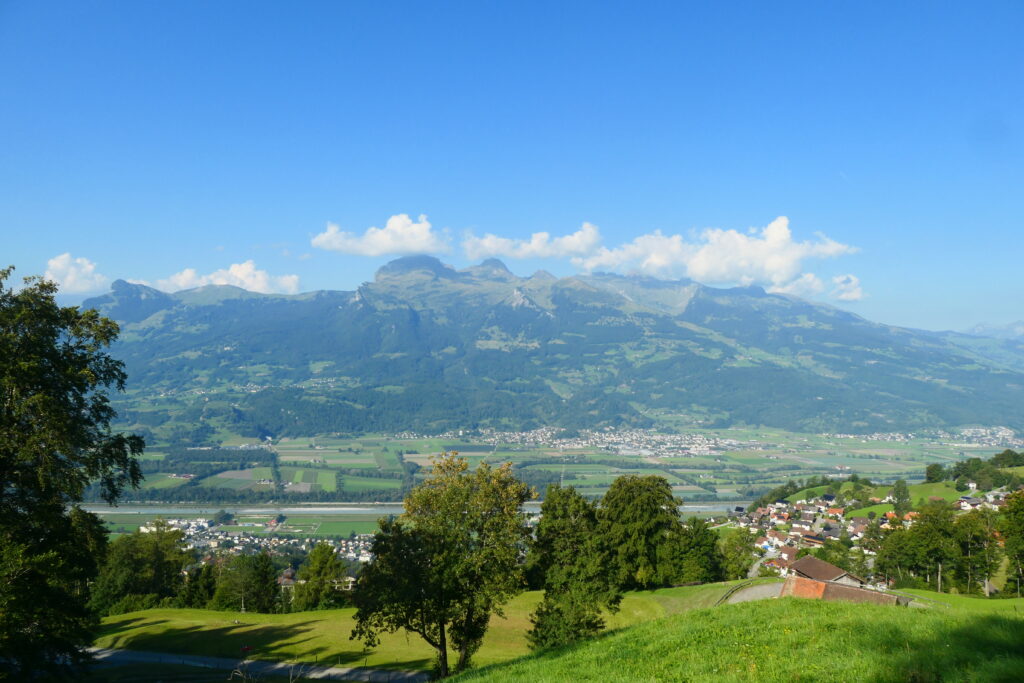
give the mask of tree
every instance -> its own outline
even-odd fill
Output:
[[[1024,583],[1024,491],[1018,491],[1006,497],[1006,504],[1004,508],[1001,528],[1005,541],[1005,553],[1009,563],[1008,575],[1014,580],[1018,597],[1020,597]]]
[[[735,528],[726,533],[718,543],[723,557],[723,564],[724,578],[728,580],[746,578],[755,558],[755,539],[745,528]]]
[[[877,553],[883,540],[883,533],[879,522],[872,517],[870,522],[865,530],[862,538],[860,542],[861,547],[872,552]]]
[[[852,571],[852,565],[849,547],[841,542],[829,539],[826,539],[822,546],[814,550],[810,553],[817,558],[848,571]]]
[[[212,603],[216,609],[239,610],[248,612],[271,613],[278,610],[279,587],[277,583],[277,573],[267,552],[254,555],[241,555],[234,557],[230,563],[222,569]]]
[[[911,509],[911,498],[907,484],[905,480],[899,479],[894,482],[893,491],[894,503],[893,501],[894,510],[901,520]]]
[[[338,607],[343,603],[337,585],[345,575],[344,566],[331,546],[325,543],[319,543],[313,549],[300,567],[297,576],[299,580],[294,587],[293,609],[300,611],[304,610],[327,609]]]
[[[722,580],[724,573],[723,567],[724,557],[718,546],[718,536],[703,518],[693,517],[683,524],[680,536],[679,549],[681,560],[678,578],[683,583],[707,583]]]
[[[929,581],[933,575],[936,580],[936,590],[942,592],[943,574],[955,565],[960,553],[959,547],[953,537],[954,516],[952,507],[944,501],[935,501],[924,506],[914,524],[909,530],[912,543],[917,546],[919,567]]]
[[[910,576],[916,564],[915,552],[912,545],[909,531],[902,527],[898,527],[887,534],[879,545],[875,562],[875,568],[876,574],[882,574],[887,580],[891,579],[897,582],[901,581]]]
[[[0,665],[21,679],[43,674],[62,678],[88,657],[83,649],[91,643],[95,619],[86,606],[86,586],[95,577],[97,562],[85,550],[103,550],[99,520],[75,507],[91,482],[97,482],[101,496],[112,503],[126,487],[136,487],[142,475],[136,458],[144,448],[142,438],[114,433],[109,426],[116,414],[109,402],[108,390],[123,391],[126,376],[122,365],[104,351],[117,338],[118,326],[94,311],[56,305],[56,284],[36,278],[27,278],[19,292],[4,286],[14,269],[0,269],[0,520],[0,635]]]
[[[925,481],[928,483],[935,483],[943,481],[946,476],[946,472],[943,466],[938,463],[932,463],[927,466],[925,470]]]
[[[996,516],[993,511],[978,508],[958,517],[954,525],[954,536],[960,547],[961,562],[958,570],[964,580],[964,584],[968,592],[973,592],[980,581],[983,593],[988,596],[991,576],[1001,562],[1001,554],[996,538]]]
[[[669,546],[678,541],[680,522],[678,507],[680,501],[673,496],[671,488],[665,477],[625,475],[614,480],[602,500],[600,508],[600,532],[606,545],[611,549],[616,582],[622,590],[647,588],[671,583],[679,568],[671,562],[672,556]]]
[[[161,600],[175,595],[180,591],[182,567],[188,556],[179,548],[183,535],[180,530],[172,529],[158,519],[152,531],[145,533],[138,531],[119,538],[112,543],[105,562],[94,587],[90,605],[101,614],[117,614],[155,606]]]
[[[527,635],[532,647],[538,649],[572,643],[597,634],[605,627],[601,609],[617,610],[622,597],[615,584],[608,559],[609,555],[598,532],[597,506],[582,496],[573,488],[553,484],[548,487],[528,562],[536,568],[544,589],[544,598],[531,618],[532,628]]]
[[[353,598],[357,607],[356,624],[351,637],[361,639],[371,648],[379,642],[379,633],[404,629],[420,636],[437,651],[439,675],[449,675],[448,646],[458,652],[457,670],[466,669],[482,641],[492,613],[501,614],[500,607],[523,588],[523,572],[520,559],[530,533],[520,507],[534,492],[514,477],[510,462],[496,469],[482,462],[472,474],[465,459],[443,453],[434,463],[429,477],[406,496],[404,513],[395,521],[382,520],[373,545],[374,560],[362,572]]]
[[[228,512],[221,508],[213,517],[212,521],[218,525],[223,525],[228,524],[232,522],[234,518],[233,514]]]
[[[182,607],[197,608],[207,608],[212,600],[215,593],[217,582],[217,573],[213,564],[204,564],[200,567],[194,568],[189,571],[186,579],[179,593],[179,601]]]

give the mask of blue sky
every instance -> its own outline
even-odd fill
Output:
[[[1024,215],[1024,52],[1022,3],[253,3],[58,3],[0,2],[0,262],[16,264],[19,274],[51,272],[71,298],[105,290],[115,277],[143,281],[168,289],[211,282],[234,282],[268,290],[352,289],[400,252],[426,249],[459,268],[492,254],[522,275],[543,268],[560,275],[598,269],[690,278],[718,285],[750,282],[841,306],[877,321],[937,330],[1024,319],[1021,222]]]

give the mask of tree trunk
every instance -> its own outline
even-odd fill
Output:
[[[440,625],[440,632],[438,654],[439,677],[444,678],[449,675],[448,661],[447,640],[445,626],[443,620]]]
[[[941,593],[942,591],[942,563],[941,560],[938,564],[938,572],[937,576],[938,584],[938,592]]]
[[[470,625],[474,616],[474,611],[472,607],[468,607],[464,618],[462,642],[455,643],[458,648],[459,656],[456,671],[461,672],[468,668],[472,643]]]

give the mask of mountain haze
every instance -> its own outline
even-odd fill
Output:
[[[797,430],[887,431],[979,424],[1024,428],[1024,348],[1018,343],[947,333],[933,333],[875,324],[849,312],[752,287],[717,289],[686,280],[671,281],[602,273],[559,278],[543,271],[520,278],[495,259],[459,271],[427,255],[392,260],[355,291],[319,291],[296,295],[265,295],[221,285],[170,294],[118,280],[109,294],[84,302],[121,322],[123,331],[114,353],[126,361],[132,393],[121,409],[132,423],[154,426],[201,417],[241,433],[280,435],[339,431],[467,428],[485,426],[510,428],[762,424]]]

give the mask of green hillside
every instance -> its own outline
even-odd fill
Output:
[[[453,679],[457,681],[734,681],[882,682],[929,681],[1018,681],[1024,668],[1024,620],[1016,611],[995,613],[953,609],[917,609],[784,599],[733,605],[675,615],[626,629],[580,645],[525,657],[510,663],[474,670]]]
[[[915,507],[922,498],[926,501],[932,497],[938,497],[950,502],[955,501],[965,494],[955,490],[954,482],[948,481],[941,482],[909,484],[908,488],[911,502]],[[857,516],[865,516],[872,511],[877,515],[881,515],[893,509],[893,505],[884,503],[853,509],[847,509],[845,513],[846,517]],[[813,499],[826,492],[827,486],[819,486],[801,490],[785,499],[790,502]],[[888,492],[892,490],[892,485],[883,485],[871,489],[869,497],[885,498]],[[855,485],[850,482],[844,482],[840,488],[841,492],[847,494],[854,489]]]
[[[108,617],[104,621],[96,646],[223,657],[237,656],[243,646],[255,647],[252,657],[275,660],[291,660],[397,669],[425,669],[431,666],[433,650],[418,638],[401,633],[385,636],[378,648],[366,651],[359,642],[349,640],[355,609],[344,609],[284,614],[258,614],[189,609],[154,609]],[[618,613],[608,617],[609,628],[619,628],[714,604],[736,581],[665,589],[627,594]],[[516,597],[505,607],[505,618],[493,617],[482,648],[474,660],[481,665],[502,662],[529,653],[525,633],[530,628],[529,617],[541,598],[540,592],[527,592]]]
[[[910,590],[931,610],[779,599],[716,607],[715,603],[738,581],[628,593],[618,614],[608,617],[609,633],[593,642],[539,655],[530,654],[525,637],[530,615],[541,596],[536,592],[523,593],[507,605],[505,618],[494,618],[475,663],[481,668],[457,680],[738,680],[874,681],[937,680],[936,672],[957,671],[956,676],[940,680],[1014,680],[999,677],[1024,665],[1024,651],[1017,646],[1024,636],[1024,599],[985,599]],[[236,657],[243,646],[254,647],[253,658],[390,669],[430,669],[433,651],[417,638],[401,633],[385,636],[380,646],[369,651],[349,638],[354,610],[346,609],[280,614],[261,614],[182,609],[156,609],[107,617],[95,645],[193,655]]]

